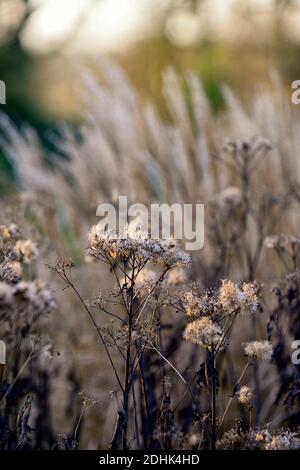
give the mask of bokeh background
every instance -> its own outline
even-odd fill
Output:
[[[71,62],[78,59],[90,60],[106,52],[122,65],[143,98],[161,102],[161,71],[171,64],[179,73],[191,69],[201,76],[206,91],[216,111],[222,106],[221,81],[230,84],[243,95],[258,82],[268,81],[270,69],[278,69],[287,84],[300,76],[299,46],[300,42],[300,2],[296,0],[70,0],[0,0],[0,78],[7,83],[7,105],[3,110],[20,122],[27,121],[41,133],[61,119],[76,123],[80,116],[77,106],[76,77]]]

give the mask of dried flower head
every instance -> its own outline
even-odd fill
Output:
[[[131,258],[137,259],[141,262],[151,261],[162,264],[168,268],[173,268],[177,266],[188,266],[191,261],[191,257],[177,246],[174,240],[158,240],[150,239],[147,235],[136,228],[129,227],[121,234],[112,233],[105,229],[100,225],[95,225],[91,230],[88,237],[89,241],[90,254],[97,257],[100,257],[111,262],[118,259],[126,261]]]
[[[28,239],[29,240],[18,240],[15,245],[14,247],[14,251],[16,256],[18,260],[26,264],[32,263],[30,262],[37,257],[38,253],[38,249],[36,243],[35,243]]]
[[[218,345],[220,342],[222,335],[222,331],[220,327],[210,319],[208,317],[204,317],[188,324],[186,327],[183,335],[186,340],[199,345],[205,348],[209,349]]]
[[[12,289],[12,293],[14,301],[22,302],[30,305],[31,308],[39,312],[47,312],[52,310],[56,307],[56,303],[52,293],[45,285],[41,280],[35,280],[30,282],[22,281],[18,282]]]
[[[300,243],[300,238],[288,235],[283,234],[281,235],[277,235],[269,236],[265,238],[264,243],[265,247],[270,249],[283,250],[288,248],[289,247],[299,247]]]
[[[270,433],[267,431],[263,430],[259,430],[255,435],[255,441],[261,443],[263,443],[267,441],[270,441],[272,437]]]
[[[238,392],[237,391],[237,395],[238,401],[242,404],[251,404],[252,397],[252,393],[248,386],[242,386]]]
[[[241,288],[240,288],[230,280],[228,281],[222,281],[222,285],[219,292],[219,301],[224,310],[230,312],[239,312],[243,314],[253,313],[257,310],[258,306],[258,301],[255,286],[251,283],[244,283]]]
[[[11,224],[7,225],[1,225],[0,228],[0,237],[4,243],[11,241],[13,239],[18,239],[18,238],[20,235],[20,231],[16,224]]]
[[[232,211],[237,209],[241,207],[242,203],[242,194],[239,188],[231,186],[232,187],[228,187],[217,195],[216,198],[216,202],[219,209],[225,211],[227,215],[229,211]]]
[[[265,448],[265,450],[292,450],[300,449],[300,439],[296,437],[295,433],[290,432],[286,431],[272,437],[270,441],[266,443]]]
[[[245,344],[244,350],[246,355],[249,357],[256,357],[263,360],[269,360],[271,359],[273,354],[273,350],[272,346],[269,341],[265,340],[263,341],[253,341]]]
[[[240,310],[242,314],[254,313],[257,311],[258,307],[258,303],[257,292],[255,287],[253,283],[243,283],[242,288],[239,293],[240,303]]]
[[[174,268],[168,272],[165,279],[165,283],[169,286],[175,286],[181,284],[182,284],[186,281],[187,277],[186,272],[184,269],[180,268]]]
[[[199,318],[201,311],[202,304],[200,299],[193,290],[190,290],[183,292],[181,299],[183,307],[185,311],[188,316],[194,319]]]
[[[84,392],[82,391],[78,393],[78,395],[82,401],[82,404],[84,408],[89,408],[97,404],[97,400],[92,397],[91,397]]]
[[[199,444],[199,442],[201,438],[200,434],[193,432],[195,433],[191,433],[188,437],[189,446],[194,447]]]
[[[238,165],[242,165],[244,160],[252,161],[255,159],[267,154],[272,148],[272,146],[269,140],[259,136],[254,136],[248,139],[237,139],[235,140],[231,139],[227,139],[223,147],[223,152],[228,154],[232,156],[234,160]]]
[[[224,309],[225,310],[230,312],[235,311],[239,308],[239,290],[237,286],[231,281],[227,281],[223,280],[222,285],[219,292],[219,300],[221,305]]]
[[[149,294],[155,285],[157,281],[157,277],[156,273],[152,270],[146,267],[140,271],[135,280],[135,289],[137,293],[138,296],[141,296]]]

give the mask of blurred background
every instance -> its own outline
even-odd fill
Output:
[[[256,82],[267,81],[270,68],[278,69],[287,84],[300,76],[299,46],[300,42],[300,1],[296,0],[63,0],[0,0],[0,78],[7,83],[7,105],[5,109],[15,120],[28,122],[40,132],[49,127],[58,119],[75,122],[78,118],[75,88],[76,76],[70,64],[79,58],[87,60],[106,52],[122,65],[142,97],[160,103],[161,71],[170,64],[179,72],[193,70],[201,76],[206,92],[216,111],[223,105],[219,85],[223,81],[239,90],[242,97]]]

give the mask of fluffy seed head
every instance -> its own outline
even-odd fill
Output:
[[[227,281],[223,280],[222,285],[219,292],[219,299],[220,303],[224,309],[225,310],[230,312],[233,311],[237,310],[239,306],[239,290],[237,286],[231,281]]]
[[[286,432],[282,432],[282,433],[272,437],[271,441],[266,443],[265,448],[265,450],[295,450],[300,448],[300,439],[296,437],[294,433],[287,431]]]
[[[188,316],[194,319],[200,316],[201,309],[202,303],[201,304],[201,299],[197,297],[197,295],[191,290],[184,292],[183,295],[182,300],[185,311]]]
[[[256,291],[254,285],[251,283],[244,283],[241,288],[240,288],[230,280],[228,281],[222,281],[222,285],[219,292],[219,301],[224,310],[231,312],[238,312],[244,314],[253,313],[257,310],[258,306],[258,301]]]
[[[18,240],[15,245],[14,248],[15,255],[16,255],[18,260],[26,264],[29,264],[32,260],[36,258],[38,254],[38,249],[36,243],[35,243],[28,239],[29,240]]]
[[[199,345],[205,348],[209,349],[219,344],[221,339],[222,331],[220,327],[210,319],[208,317],[204,317],[200,319],[192,322],[187,325],[183,335],[186,340]]]
[[[189,265],[191,261],[191,257],[177,246],[174,240],[162,240],[150,239],[147,235],[136,228],[128,227],[123,234],[112,233],[96,225],[91,230],[88,237],[89,241],[90,254],[95,255],[104,255],[113,260],[120,259],[124,261],[132,257],[138,258],[142,261],[151,261],[162,264],[168,268],[172,268],[180,266],[184,267]]]
[[[288,235],[282,234],[280,235],[275,235],[269,236],[265,238],[264,243],[265,247],[270,249],[283,250],[287,249],[289,247],[295,247],[300,245],[300,238]]]
[[[248,386],[242,386],[238,392],[237,391],[237,395],[238,401],[242,404],[250,404],[252,399],[252,393]]]
[[[263,340],[265,341],[253,341],[245,344],[244,350],[246,355],[249,357],[256,357],[263,360],[269,360],[271,359],[273,354],[273,350],[272,346],[269,341]]]
[[[147,294],[151,292],[151,291],[155,285],[157,278],[156,273],[152,270],[145,267],[144,269],[140,271],[135,280],[135,289],[137,292],[139,297],[140,296],[147,295]]]
[[[216,202],[219,208],[227,213],[230,211],[238,209],[242,204],[242,195],[240,189],[236,187],[232,186],[230,186],[218,194],[216,198]]]
[[[19,229],[16,224],[10,224],[8,225],[1,225],[0,228],[0,237],[4,243],[7,242],[8,242],[13,239],[17,239],[20,235],[20,233]]]
[[[165,280],[167,285],[170,286],[174,286],[179,284],[183,284],[186,280],[187,276],[186,277],[186,272],[181,268],[174,268],[167,273]]]

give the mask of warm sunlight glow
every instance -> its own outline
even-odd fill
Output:
[[[166,8],[173,7],[169,12],[165,28],[165,32],[170,42],[177,46],[187,47],[192,46],[204,37],[224,40],[235,40],[236,35],[246,36],[251,39],[261,38],[261,34],[253,28],[248,30],[241,15],[238,21],[236,15],[241,9],[239,0],[211,0],[207,2],[200,2],[194,10],[189,10],[184,6],[184,2],[172,3],[172,0],[29,0],[34,10],[28,21],[21,35],[22,43],[33,52],[48,52],[58,49],[74,53],[88,53],[118,51],[123,50],[138,40],[163,31],[163,20]],[[243,18],[248,18],[249,14],[255,13],[255,20],[261,31],[266,31],[271,15],[272,0],[250,0],[243,5]],[[292,10],[286,12],[285,22],[291,24],[291,31],[290,35],[293,40],[298,39],[297,26],[297,21]]]
[[[142,32],[146,30],[146,12],[145,8],[150,6],[149,0],[100,0],[96,1],[80,0],[42,0],[32,2],[39,7],[31,16],[22,35],[22,42],[31,50],[44,52],[52,50],[65,41],[74,28],[74,34],[66,47],[71,51],[90,52],[119,49],[125,47]]]
[[[46,52],[54,49],[64,41],[68,36],[83,10],[84,6],[88,4],[87,0],[41,0],[32,2],[34,7],[38,6],[30,17],[22,33],[22,42],[30,49],[37,52]]]

